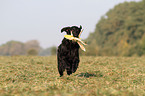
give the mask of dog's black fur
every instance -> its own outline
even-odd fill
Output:
[[[63,77],[63,73],[65,70],[66,69],[68,75],[72,74],[73,73],[77,70],[79,63],[80,59],[79,61],[79,46],[77,42],[69,40],[65,38],[61,41],[63,42],[58,46],[57,54],[58,64],[58,70],[61,78],[62,75]],[[82,27],[81,25],[80,28],[76,26],[71,26],[73,27],[66,27],[62,29],[61,28],[61,32],[65,31],[68,34],[66,35],[71,35],[71,31],[74,37],[78,37],[81,31]]]

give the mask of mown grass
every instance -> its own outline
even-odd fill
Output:
[[[59,75],[57,69],[57,64],[56,57],[54,56],[47,57],[27,56],[17,56],[7,57],[1,56],[0,59],[0,95],[2,96],[13,95],[27,96],[25,95],[33,96],[37,96],[35,95],[42,96],[145,96],[145,61],[144,57],[92,57],[82,56],[80,59],[81,61],[78,69],[77,72],[69,76],[65,74],[63,77],[59,77]]]

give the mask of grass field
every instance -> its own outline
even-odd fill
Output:
[[[143,57],[88,57],[84,56],[80,57],[81,62],[77,71],[77,72],[69,76],[66,75],[66,72],[63,77],[59,77],[59,75],[57,69],[57,64],[56,57],[54,56],[47,57],[27,56],[17,56],[7,57],[1,56],[0,59],[0,96],[6,96],[10,95],[25,96],[27,95],[32,96],[83,96],[145,96],[145,58]]]

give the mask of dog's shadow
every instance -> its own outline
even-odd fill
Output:
[[[103,77],[103,74],[99,71],[95,71],[93,72],[88,72],[76,74],[75,76],[79,77],[83,77],[87,78],[92,77]]]

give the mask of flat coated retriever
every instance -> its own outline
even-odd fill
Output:
[[[57,54],[58,66],[58,70],[61,78],[62,75],[63,77],[63,73],[65,70],[66,69],[68,75],[72,74],[73,73],[77,70],[79,63],[80,59],[79,61],[79,48],[80,48],[77,42],[64,38],[62,41],[62,42],[58,47]],[[80,26],[80,28],[76,26],[71,26],[73,27],[66,27],[61,29],[61,33],[65,31],[67,34],[68,35],[73,35],[73,36],[78,38],[82,28],[82,26]]]

